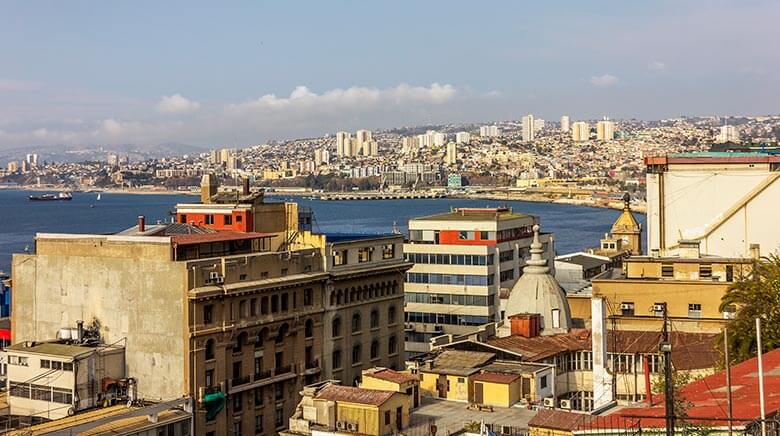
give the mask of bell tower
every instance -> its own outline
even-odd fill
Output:
[[[610,232],[613,239],[620,240],[620,247],[624,250],[628,251],[633,255],[642,255],[641,232],[641,224],[635,218],[632,213],[630,206],[631,196],[626,192],[623,198],[624,206],[622,213],[615,222],[612,227]]]

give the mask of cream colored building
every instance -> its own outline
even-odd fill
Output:
[[[584,142],[590,140],[590,126],[585,122],[581,121],[577,121],[572,124],[572,137],[573,141],[578,142]]]
[[[597,123],[597,140],[602,141],[611,141],[614,139],[615,131],[615,122],[608,120],[602,120]]]
[[[658,251],[662,256],[671,255],[678,249],[680,240],[696,240],[701,242],[701,252],[729,258],[751,257],[756,250],[763,256],[776,252],[780,246],[780,234],[777,230],[777,217],[780,211],[780,156],[765,153],[723,152],[702,152],[700,153],[674,154],[661,157],[649,157],[644,160],[647,166],[648,246],[649,252]]]
[[[430,338],[445,334],[461,334],[474,330],[479,326],[503,319],[499,294],[500,289],[510,289],[521,275],[527,259],[530,259],[530,247],[533,237],[533,226],[539,222],[537,217],[514,212],[508,208],[461,208],[445,213],[412,219],[409,223],[409,240],[404,246],[405,259],[415,265],[407,272],[405,285],[406,349],[408,355],[430,351]],[[555,258],[552,234],[542,234],[541,238],[543,257],[549,260]]]

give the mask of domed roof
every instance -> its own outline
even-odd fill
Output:
[[[557,281],[550,273],[550,269],[547,265],[547,261],[542,257],[543,247],[539,239],[539,226],[535,224],[533,242],[530,247],[531,258],[524,269],[523,274],[513,286],[507,303],[505,325],[508,325],[508,316],[523,313],[539,313],[542,319],[542,335],[549,335],[568,332],[571,327],[571,321],[570,308],[565,293]]]
[[[613,225],[611,231],[613,233],[636,232],[641,232],[641,226],[632,213],[630,207],[630,194],[626,193],[623,198],[624,204],[623,212],[618,218]]]

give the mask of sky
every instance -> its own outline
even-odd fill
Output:
[[[518,119],[528,113],[553,121],[565,113],[575,120],[601,117],[655,119],[685,115],[756,115],[780,113],[780,3],[776,1],[586,1],[555,2],[375,1],[247,2],[167,1],[3,1],[0,17],[0,149],[63,144],[152,144],[176,142],[205,147],[261,144],[267,140],[319,136],[341,130],[376,129],[413,125]]]

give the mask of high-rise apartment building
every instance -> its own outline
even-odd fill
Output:
[[[597,140],[602,141],[611,141],[614,139],[615,129],[615,122],[608,120],[602,120],[597,123]]]
[[[420,146],[420,142],[419,137],[415,136],[411,137],[403,137],[401,140],[402,149],[402,153],[415,153],[419,150]]]
[[[26,155],[26,159],[25,159],[27,163],[34,167],[38,165],[38,154],[34,153],[29,153]]]
[[[736,143],[740,141],[739,133],[736,127],[732,125],[725,125],[721,126],[719,135],[717,137],[716,141],[719,143],[732,142]]]
[[[351,148],[351,134],[348,132],[341,131],[336,133],[336,153],[338,157],[350,156],[352,155]]]
[[[495,125],[490,125],[492,126],[481,126],[480,129],[479,133],[481,137],[495,137],[500,136],[500,129],[499,127]]]
[[[533,115],[530,114],[522,117],[522,137],[523,141],[533,141],[535,136],[535,131],[534,119]]]
[[[370,144],[372,140],[372,132],[368,130],[357,130],[355,138],[355,147],[352,151],[352,156],[359,156],[357,155],[367,156],[371,155],[370,149],[371,145]]]
[[[561,130],[562,132],[567,133],[570,131],[570,120],[569,116],[563,115],[560,120],[560,124]]]
[[[455,136],[455,142],[458,144],[469,143],[471,138],[469,132],[457,132]]]
[[[444,334],[461,334],[473,331],[482,325],[502,320],[500,294],[501,289],[509,289],[522,274],[526,261],[530,256],[530,245],[533,239],[533,226],[538,223],[538,217],[514,212],[509,208],[457,208],[449,212],[409,220],[409,240],[404,246],[406,259],[415,264],[408,272],[404,289],[406,301],[406,346],[407,356],[429,351],[431,338]],[[553,239],[551,234],[543,234],[540,239],[544,245],[544,258],[554,259]]]
[[[456,165],[458,157],[457,154],[457,145],[453,142],[447,143],[447,147],[445,159],[445,163],[448,165]]]
[[[314,162],[317,167],[322,165],[326,165],[330,163],[330,152],[325,147],[315,149],[314,156]]]
[[[348,384],[357,383],[363,369],[378,366],[403,369],[403,274],[409,266],[402,257],[403,236],[311,234],[311,217],[293,203],[263,203],[261,193],[249,193],[246,183],[240,192],[218,192],[214,183],[204,179],[201,203],[177,205],[177,223],[147,225],[141,216],[137,225],[115,235],[37,234],[34,253],[14,255],[14,293],[12,325],[15,342],[47,341],[62,328],[83,320],[96,327],[103,344],[123,343],[126,357],[123,366],[136,380],[139,397],[170,399],[191,396],[196,402],[194,434],[276,434],[285,428],[297,404],[302,386],[324,379],[337,378]]]
[[[586,122],[578,121],[572,124],[572,137],[573,141],[578,142],[582,142],[590,140],[590,126]]]
[[[544,129],[545,124],[545,120],[544,119],[536,118],[538,119],[534,119],[534,128],[535,132],[537,132]]]

